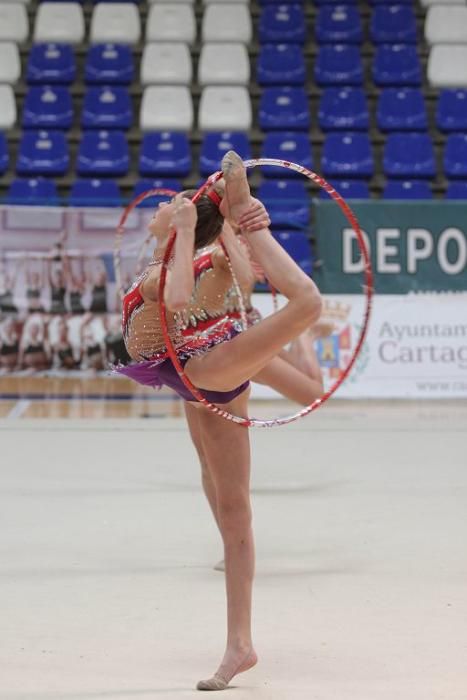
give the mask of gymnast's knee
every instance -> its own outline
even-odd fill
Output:
[[[303,308],[303,315],[307,317],[308,322],[311,324],[316,322],[320,317],[322,313],[322,308],[323,304],[321,295],[315,284],[310,280],[303,285],[303,290],[300,296],[300,303]]]

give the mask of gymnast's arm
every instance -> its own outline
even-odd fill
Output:
[[[175,229],[177,233],[174,246],[174,260],[172,268],[167,273],[164,294],[164,298],[167,308],[172,311],[181,311],[188,306],[193,291],[194,283],[193,256],[194,252],[195,230],[197,218],[196,206],[188,199],[181,196],[176,196],[174,214],[171,224]],[[140,289],[143,296],[153,301],[158,301],[158,295],[160,275],[160,267],[156,267],[145,279],[141,285]]]
[[[239,284],[242,289],[252,289],[255,283],[255,276],[250,263],[248,251],[237,236],[228,222],[224,221],[221,237],[221,241],[224,245],[231,264]],[[221,246],[217,246],[212,256],[214,267],[218,266],[225,270],[229,269],[226,257],[224,251]]]

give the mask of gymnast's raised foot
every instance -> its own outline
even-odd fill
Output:
[[[217,672],[210,679],[198,681],[197,690],[210,691],[223,690],[227,688],[230,681],[235,675],[246,671],[253,667],[258,661],[256,653],[252,647],[246,650],[241,648],[227,650],[223,660]]]
[[[248,211],[252,203],[249,186],[247,178],[246,169],[240,156],[234,151],[230,150],[223,157],[221,166],[225,183],[225,194],[224,199],[227,204],[228,211],[225,217],[230,219],[235,223],[240,219],[242,215]]]

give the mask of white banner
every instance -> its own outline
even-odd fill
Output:
[[[340,398],[408,398],[412,399],[467,398],[467,293],[424,294],[384,295],[375,297],[367,337],[354,367],[348,378],[334,395]],[[354,295],[326,295],[323,316],[335,325],[330,336],[317,340],[315,347],[323,372],[326,390],[334,382],[348,362],[357,339],[364,312],[365,297]],[[257,294],[254,298],[254,303],[264,316],[273,311],[271,296]],[[254,398],[268,398],[279,395],[266,387],[255,385],[253,391]]]

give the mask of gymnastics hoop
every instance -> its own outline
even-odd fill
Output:
[[[369,254],[356,216],[342,197],[327,181],[317,174],[298,164],[278,159],[261,158],[244,161],[245,168],[267,165],[281,167],[292,170],[305,176],[326,191],[339,206],[357,236],[358,247],[364,260],[364,270],[366,303],[362,325],[356,346],[348,363],[330,389],[308,406],[302,409],[293,415],[271,419],[243,418],[230,413],[209,402],[191,382],[186,375],[180,363],[168,331],[166,307],[164,300],[164,291],[169,260],[174,244],[176,236],[176,231],[172,229],[162,263],[159,287],[159,303],[162,331],[168,354],[180,378],[193,397],[212,411],[223,418],[239,424],[245,427],[273,427],[288,424],[311,413],[326,402],[335,392],[343,382],[350,372],[361,350],[367,332],[372,305],[373,287],[373,276]],[[208,178],[191,200],[195,203],[207,188],[222,177],[222,172],[217,172]]]
[[[150,196],[159,195],[165,195],[172,197],[178,194],[177,191],[166,188],[153,188],[142,193],[133,199],[127,207],[123,211],[117,227],[116,232],[113,255],[113,259],[116,284],[121,301],[125,293],[122,283],[121,272],[121,247],[125,230],[125,224],[130,214],[139,204]],[[143,248],[145,248],[152,237],[152,234],[143,241],[138,255],[137,264],[139,265]]]

